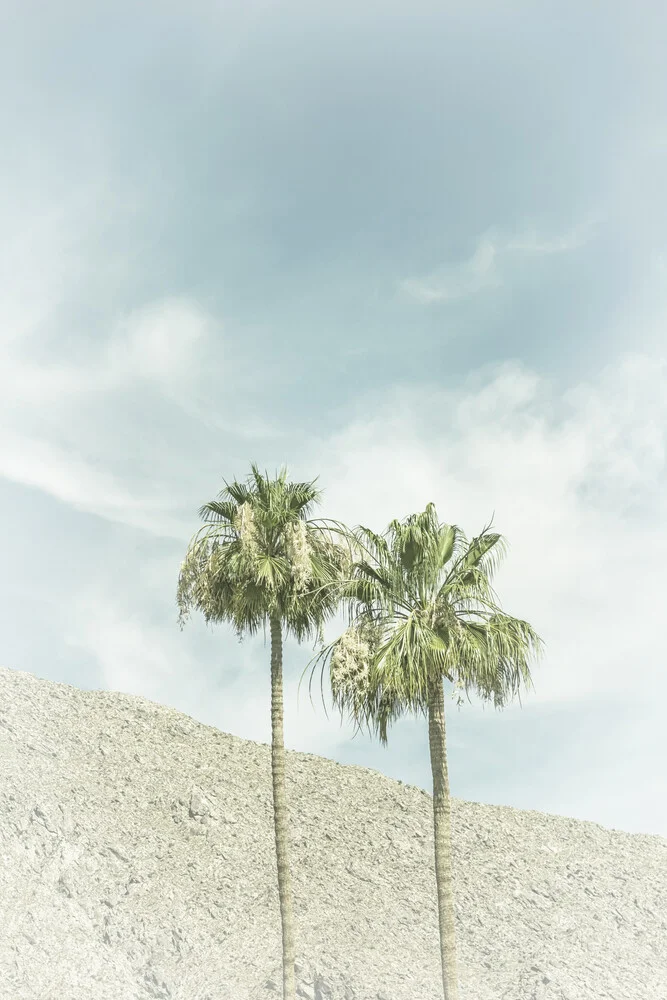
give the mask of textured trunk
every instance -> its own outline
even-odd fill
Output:
[[[440,678],[430,687],[428,709],[430,755],[433,783],[433,802],[436,882],[438,903],[440,945],[444,1000],[458,1000],[458,987],[456,953],[455,916],[452,875],[451,816],[449,781],[447,768],[443,684]]]
[[[280,619],[271,618],[271,711],[272,733],[272,773],[275,835],[278,883],[282,929],[283,969],[283,1000],[296,1000],[295,968],[295,941],[292,888],[289,861],[289,828],[287,799],[285,785],[285,760],[283,714],[282,636]]]

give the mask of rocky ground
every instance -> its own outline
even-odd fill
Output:
[[[269,747],[225,734],[144,699],[114,693],[85,691],[0,668],[0,998],[8,1000],[274,1000],[280,996],[280,929],[273,840]],[[667,997],[667,839],[608,830],[598,824],[454,799],[453,835],[461,1000],[659,1000]],[[299,949],[299,996],[316,1000],[441,1000],[430,796],[365,768],[341,765],[312,755],[289,752],[287,781],[292,817],[293,865]]]

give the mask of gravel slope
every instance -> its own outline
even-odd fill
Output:
[[[280,942],[272,821],[269,747],[228,735],[145,699],[107,692],[88,692],[0,667],[0,999],[13,1000],[273,1000],[279,996]],[[608,830],[597,824],[454,799],[452,803],[461,1000],[667,1000],[667,839]],[[364,768],[345,766],[308,754],[288,752],[288,790],[292,819],[294,885],[299,942],[299,995],[307,1000],[441,1000],[432,850],[431,801],[428,794]]]

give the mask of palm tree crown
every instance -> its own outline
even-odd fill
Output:
[[[285,629],[299,641],[320,631],[324,620],[335,611],[338,599],[334,584],[349,563],[348,549],[334,539],[343,533],[342,525],[327,519],[308,519],[308,515],[323,493],[313,483],[288,483],[285,468],[272,481],[253,464],[247,483],[227,483],[217,499],[203,505],[198,514],[207,521],[192,539],[180,572],[177,595],[181,628],[194,607],[202,612],[207,622],[224,620],[232,623],[238,635],[254,634],[272,617],[278,617]]]
[[[444,677],[468,694],[474,688],[483,699],[492,698],[497,709],[518,692],[521,681],[532,684],[528,663],[530,655],[540,653],[541,641],[528,623],[502,613],[490,581],[507,544],[488,525],[470,542],[458,526],[439,523],[433,503],[422,512],[391,523],[383,536],[361,525],[352,532],[355,555],[350,578],[339,588],[349,613],[349,628],[321,650],[312,665],[329,663],[332,695],[341,712],[348,710],[355,721],[377,732],[386,745],[388,725],[407,712],[426,714],[431,683]]]

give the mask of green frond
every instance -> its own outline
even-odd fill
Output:
[[[239,506],[251,500],[252,496],[252,491],[244,484],[235,481],[230,484],[225,483],[225,487],[218,496],[221,498],[226,497],[232,501],[235,505]]]
[[[386,539],[372,531],[372,530],[363,526],[356,526],[350,533],[356,547],[361,552],[365,553],[370,561],[384,562],[390,558],[389,547]]]
[[[214,500],[203,505],[199,510],[199,516],[208,520],[221,521],[232,523],[239,505],[233,501]]]
[[[437,563],[440,569],[444,568],[451,558],[453,554],[457,536],[457,526],[443,524],[438,532],[437,539]]]
[[[314,485],[316,480],[309,483],[291,483],[287,485],[285,494],[287,503],[290,509],[301,518],[307,519],[314,506],[320,503],[323,496],[323,490],[315,489]]]
[[[495,546],[501,541],[501,536],[496,533],[486,533],[486,529],[482,534],[474,538],[466,550],[460,556],[452,567],[450,573],[450,577],[455,575],[465,580],[466,572],[479,565],[483,557]]]
[[[265,501],[268,499],[270,488],[270,481],[267,471],[263,476],[256,462],[251,462],[251,474],[248,476],[248,480],[251,485],[256,496]],[[277,474],[273,482],[276,490],[283,486],[286,476],[286,471],[284,466]]]

